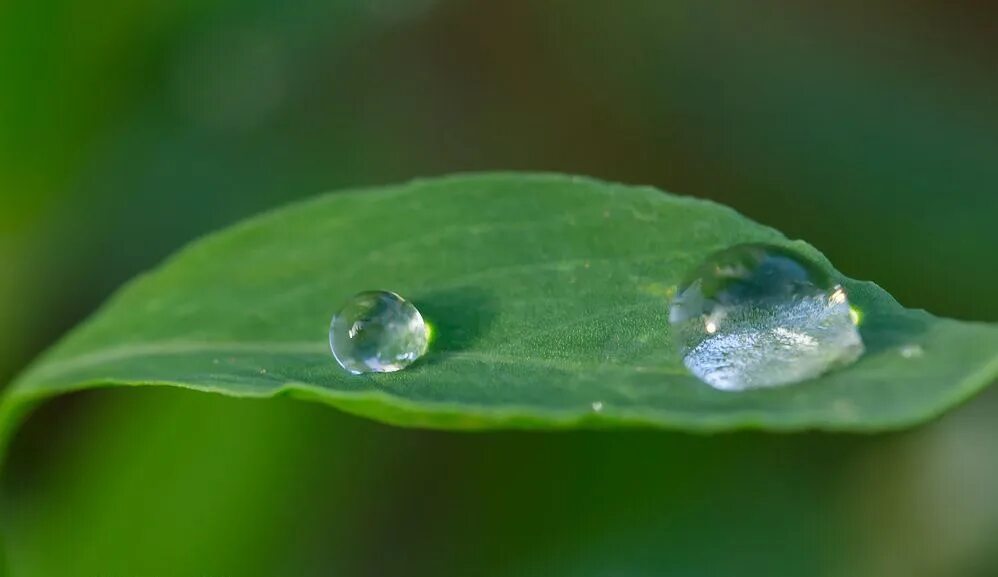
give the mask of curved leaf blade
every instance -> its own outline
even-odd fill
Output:
[[[423,181],[379,189],[332,194],[257,217],[192,244],[152,272],[133,281],[22,376],[7,393],[0,418],[3,427],[33,402],[67,391],[99,386],[171,385],[243,397],[296,396],[395,424],[445,428],[616,426],[639,425],[710,431],[740,428],[868,430],[905,426],[930,418],[989,384],[998,374],[998,326],[954,321],[903,308],[877,286],[844,278],[816,250],[714,203],[669,195],[656,190],[555,175],[482,174]],[[713,251],[742,242],[766,242],[788,246],[823,266],[843,282],[864,318],[861,330],[869,352],[855,365],[799,386],[739,393],[717,392],[689,375],[672,351],[667,315],[668,298],[687,270]],[[342,371],[327,352],[328,318],[350,294],[369,289],[392,289],[414,302],[435,327],[436,339],[427,358],[400,373],[357,376]],[[913,345],[925,352],[918,357],[901,353]]]

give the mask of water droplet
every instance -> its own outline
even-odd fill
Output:
[[[368,291],[355,294],[332,319],[329,336],[333,356],[343,368],[354,374],[377,372],[393,372],[403,369],[422,356],[427,350],[429,338],[429,328],[416,308],[397,294],[385,291]]]
[[[602,402],[600,401],[596,401],[591,404],[591,406],[593,411],[598,413],[602,411],[604,406]]]
[[[686,367],[701,380],[718,389],[735,391],[783,385],[813,378],[833,368],[853,363],[864,351],[863,343],[854,323],[847,294],[822,270],[785,248],[747,243],[725,250],[708,257],[681,286],[671,306],[669,318]]]
[[[899,352],[902,357],[908,359],[917,358],[923,356],[924,350],[920,345],[916,344],[907,344],[900,347]]]

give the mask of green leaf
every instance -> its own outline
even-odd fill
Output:
[[[935,416],[989,384],[998,374],[998,326],[942,319],[903,308],[878,286],[841,277],[818,251],[716,204],[645,189],[557,175],[485,174],[420,181],[398,186],[333,194],[266,214],[198,241],[120,291],[100,311],[51,350],[11,387],[1,407],[0,424],[8,429],[31,404],[63,392],[100,386],[169,385],[244,397],[290,396],[326,403],[357,414],[402,425],[463,429],[640,425],[710,431],[740,428],[867,430],[906,426]],[[688,374],[673,351],[667,319],[668,298],[687,270],[714,251],[742,242],[766,242],[790,247],[840,279],[862,316],[861,330],[868,352],[856,365],[792,387],[737,393],[715,391]],[[329,316],[352,294],[367,289],[392,289],[414,302],[436,329],[428,356],[405,371],[356,377],[341,370],[327,350]],[[922,347],[920,357],[900,353],[911,346]]]

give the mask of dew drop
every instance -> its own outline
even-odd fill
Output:
[[[429,328],[416,308],[397,294],[385,291],[366,291],[354,295],[332,319],[329,334],[330,345],[333,356],[342,367],[353,374],[380,372],[394,372],[405,368],[426,353],[429,339]]]
[[[924,353],[924,349],[920,345],[916,344],[907,344],[900,347],[899,352],[902,357],[906,359],[911,359],[921,357]]]
[[[845,290],[820,269],[787,249],[767,245],[747,244],[733,247],[711,255],[681,285],[671,305],[669,319],[685,365],[697,377],[718,390],[736,391],[784,385],[813,378],[833,368],[848,365],[860,357],[864,349]]]
[[[602,411],[604,406],[602,401],[594,401],[591,405],[593,411],[598,413]]]

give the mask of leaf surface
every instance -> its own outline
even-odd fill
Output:
[[[817,250],[715,203],[577,177],[529,174],[478,174],[419,181],[393,187],[336,193],[261,215],[189,245],[155,270],[129,283],[92,317],[53,348],[10,387],[0,408],[0,425],[9,429],[32,404],[60,393],[99,386],[170,385],[243,397],[294,396],[399,425],[462,429],[640,425],[706,431],[742,428],[870,430],[907,426],[937,415],[990,383],[998,374],[998,326],[950,320],[903,308],[878,286],[842,277]],[[686,272],[711,252],[743,242],[766,242],[789,247],[838,277],[862,316],[861,330],[868,353],[852,366],[795,386],[738,393],[716,391],[689,375],[673,350],[667,316],[669,298]],[[340,369],[327,350],[329,318],[352,293],[372,289],[394,290],[414,302],[435,329],[429,354],[411,367],[398,373],[354,376]]]

